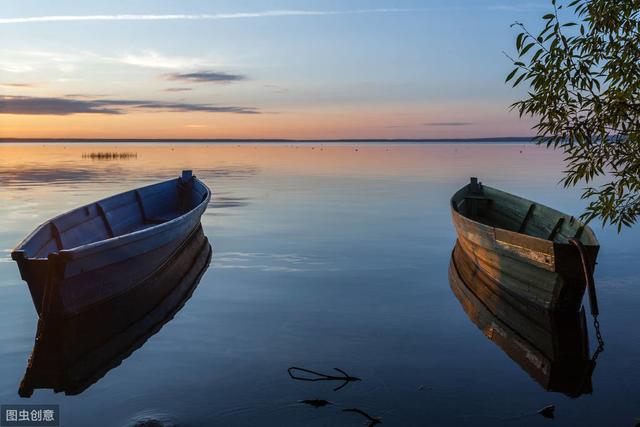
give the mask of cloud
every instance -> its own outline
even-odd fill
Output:
[[[206,69],[221,66],[220,62],[204,57],[168,56],[153,50],[147,50],[107,55],[85,50],[68,50],[64,52],[58,51],[0,49],[0,55],[3,59],[0,63],[0,71],[15,72],[26,72],[41,68],[50,68],[54,67],[63,72],[71,72],[89,63],[110,64],[122,64],[130,66],[170,70],[199,69]]]
[[[13,62],[0,62],[0,71],[15,73],[23,73],[28,72],[33,70],[33,67],[25,64]]]
[[[522,4],[500,4],[491,6],[487,9],[491,10],[504,11],[524,12],[533,11],[537,11],[550,8],[548,4],[532,3],[526,3]]]
[[[225,112],[243,114],[258,114],[259,112],[254,108],[231,106],[215,106],[204,104],[174,103],[158,102],[150,102],[131,104],[127,105],[133,105],[137,109],[159,110],[163,111],[180,112]]]
[[[238,74],[231,74],[222,72],[206,71],[199,71],[201,72],[183,73],[172,73],[163,75],[162,77],[168,80],[175,80],[191,82],[203,82],[226,83],[237,81],[246,80],[246,76]]]
[[[84,94],[79,94],[74,93],[70,94],[67,94],[63,96],[66,98],[71,98],[88,99],[101,98],[109,96],[110,95],[104,94],[94,94],[90,95]]]
[[[42,115],[46,115],[50,114],[57,115],[65,115],[83,113],[118,114],[122,113],[118,109],[110,108],[104,106],[95,101],[87,101],[74,99],[56,98],[42,98],[1,96],[0,99],[0,114]]]
[[[30,83],[0,83],[0,87],[15,88],[32,88],[37,86],[37,85]]]
[[[253,114],[260,114],[258,110],[252,107],[228,106],[222,106],[206,104],[174,103],[159,101],[111,99],[46,98],[13,96],[0,96],[0,114],[41,115],[66,115],[87,113],[94,114],[125,114],[133,110],[168,112],[197,112],[220,113]]]
[[[83,52],[69,53],[35,50],[19,50],[3,49],[0,53],[4,59],[0,64],[0,70],[9,72],[22,73],[32,71],[45,65],[49,68],[55,67],[60,71],[66,73],[72,72],[76,70],[76,64],[82,63],[94,59],[99,58],[99,56],[90,52]]]
[[[289,89],[282,87],[278,85],[272,84],[264,84],[263,87],[268,89],[272,89],[273,91],[273,93],[279,94],[283,94],[289,92]]]
[[[191,91],[192,89],[193,88],[185,87],[170,87],[172,88],[168,88],[164,89],[164,91],[169,92],[176,92]]]
[[[446,122],[432,122],[422,124],[425,126],[466,126],[475,124],[471,122],[455,121],[450,121]]]
[[[275,17],[341,15],[366,14],[402,13],[417,12],[424,12],[430,10],[423,8],[381,8],[375,9],[335,10],[276,10],[257,12],[225,13],[219,14],[122,14],[100,15],[56,15],[6,18],[0,18],[0,24],[40,23],[47,22],[67,22],[90,21],[158,21],[181,20],[213,20],[254,18]]]
[[[44,60],[51,62],[56,62],[65,63],[73,61],[77,61],[91,56],[98,56],[94,54],[89,52],[70,53],[64,52],[57,52],[37,50],[22,50],[20,51],[13,51],[14,53],[18,53],[21,55]]]
[[[191,68],[203,65],[201,60],[197,58],[173,57],[166,56],[154,51],[145,51],[138,54],[128,54],[115,58],[105,58],[105,59],[130,65],[152,68],[179,69]]]

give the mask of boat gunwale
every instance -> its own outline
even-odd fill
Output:
[[[524,233],[519,232],[496,226],[489,225],[475,220],[459,212],[455,200],[456,196],[461,196],[463,191],[468,190],[469,183],[454,193],[450,200],[454,221],[456,223],[456,216],[492,232],[495,239],[495,230],[500,230],[510,234],[521,236],[532,241],[540,244],[545,243],[551,243],[553,247],[558,246],[565,247],[572,246],[571,243],[558,242],[554,240],[550,240]],[[558,213],[562,215],[568,214],[558,211],[543,204],[529,200],[511,193],[507,192],[482,184],[482,187],[486,187],[494,191],[529,202]],[[588,247],[599,247],[599,243],[595,235],[589,226],[578,219],[574,217],[578,224],[584,227],[584,232],[588,234],[593,243],[586,243],[582,242],[583,246]]]
[[[22,248],[41,230],[55,220],[64,216],[76,210],[93,205],[133,191],[144,189],[163,184],[167,182],[174,181],[178,182],[180,177],[174,178],[156,183],[121,192],[99,200],[74,208],[53,217],[41,224],[18,244],[12,251],[11,256],[13,260],[47,260],[49,256],[53,254],[69,258],[74,258],[78,253],[89,251],[90,254],[97,248],[107,245],[111,248],[134,242],[150,235],[154,235],[168,227],[177,223],[209,203],[212,193],[210,188],[193,174],[193,180],[201,183],[206,191],[206,197],[198,204],[187,212],[168,221],[128,233],[111,237],[71,248],[49,252],[46,257],[31,257],[25,256],[25,252]]]

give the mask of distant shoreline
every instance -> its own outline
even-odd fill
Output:
[[[245,143],[364,143],[407,143],[411,144],[430,143],[471,143],[475,142],[480,143],[525,143],[532,142],[533,137],[494,137],[492,138],[454,138],[448,139],[444,138],[424,139],[226,139],[222,138],[210,139],[185,139],[175,138],[165,139],[143,138],[0,138],[0,143],[36,143],[141,143]]]

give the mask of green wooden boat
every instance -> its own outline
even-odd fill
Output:
[[[500,287],[524,304],[536,305],[550,311],[579,311],[589,278],[592,274],[599,248],[599,244],[592,230],[577,219],[548,207],[479,183],[476,178],[471,178],[471,182],[455,193],[451,199],[452,217],[461,249],[472,259],[474,263]]]

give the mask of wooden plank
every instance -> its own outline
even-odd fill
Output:
[[[53,236],[57,246],[58,250],[60,250],[64,249],[61,233],[56,225],[52,220],[50,223],[52,236]]]
[[[560,217],[549,234],[547,238],[547,240],[554,240],[554,239],[565,220],[565,218],[564,217]]]
[[[528,262],[507,256],[499,252],[483,249],[463,239],[458,240],[465,253],[480,270],[498,284],[503,289],[516,297],[524,303],[529,303],[547,309],[552,309],[554,291],[558,284],[558,275],[554,272],[543,270]]]
[[[532,203],[529,207],[521,224],[519,228],[518,232],[521,233],[525,230],[525,228],[531,217],[536,206],[536,204]]]
[[[492,212],[485,215],[492,221],[492,225],[514,231],[519,231],[522,220],[533,202],[519,197],[490,187],[484,186],[484,193],[494,201],[492,205]],[[536,207],[534,213],[528,220],[526,226],[526,234],[543,239],[547,238],[559,218],[568,216],[563,213],[535,202]],[[561,235],[564,237],[572,237],[581,223],[575,220],[573,221],[565,221],[561,228],[557,231],[557,235]]]
[[[135,192],[136,201],[137,201],[141,214],[144,223],[148,220],[145,210],[140,192],[136,189]]]
[[[96,202],[96,206],[99,213],[101,217],[102,218],[108,233],[109,237],[114,237],[114,233],[110,223],[106,215],[106,213],[101,203],[100,202]]]

